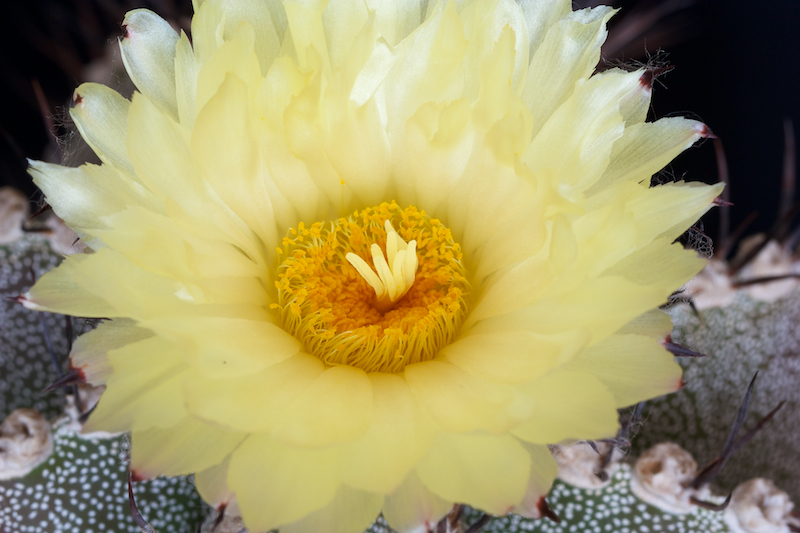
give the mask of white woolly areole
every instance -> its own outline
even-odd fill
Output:
[[[790,533],[789,522],[798,527],[800,523],[797,518],[790,516],[794,505],[790,500],[788,494],[777,488],[772,481],[761,478],[756,478],[741,484],[734,490],[730,504],[725,511],[724,520],[733,533]]]
[[[53,451],[53,439],[50,424],[41,414],[34,410],[25,408],[12,411],[0,427],[0,480],[5,480],[25,476],[37,466],[46,460]]]
[[[597,452],[587,442],[579,442],[568,446],[554,446],[550,448],[558,465],[558,477],[564,482],[577,488],[590,489],[600,489],[611,483],[611,478],[618,468],[618,463],[623,454],[617,449],[614,450],[611,460],[605,468],[607,475],[604,482],[597,474],[600,472],[603,459],[609,451],[610,444],[603,442],[596,442]]]
[[[667,512],[675,514],[684,514],[692,511],[696,507],[689,501],[692,496],[699,499],[707,499],[709,492],[708,488],[692,489],[688,486],[696,475],[697,465],[690,453],[674,443],[661,443],[644,452],[636,462],[631,488],[634,494],[642,500]]]

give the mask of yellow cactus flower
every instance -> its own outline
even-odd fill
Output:
[[[662,345],[671,322],[655,308],[705,264],[673,241],[710,206],[721,187],[679,182],[650,187],[650,176],[708,132],[702,123],[677,117],[645,122],[651,90],[646,73],[616,70],[594,74],[612,8],[572,10],[570,0],[476,0],[453,1],[381,0],[197,0],[190,38],[148,10],[134,10],[126,16],[121,58],[138,90],[129,101],[103,85],[88,83],[78,87],[71,117],[103,164],[71,168],[31,161],[31,173],[54,209],[86,243],[92,253],[72,255],[21,298],[30,308],[107,320],[77,341],[70,358],[89,382],[108,386],[84,431],[132,432],[132,469],[139,478],[194,473],[199,493],[214,506],[236,503],[250,531],[360,532],[381,512],[397,531],[419,530],[436,522],[458,501],[492,513],[534,516],[557,471],[546,444],[615,436],[618,408],[677,389],[682,372]]]

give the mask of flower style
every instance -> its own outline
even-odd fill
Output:
[[[30,308],[107,320],[77,341],[70,360],[89,382],[108,387],[84,430],[132,431],[132,469],[139,478],[195,472],[198,491],[212,505],[237,505],[249,530],[360,532],[382,511],[390,525],[403,532],[430,526],[459,501],[498,515],[512,511],[533,518],[557,471],[546,444],[614,436],[618,428],[617,409],[679,388],[681,371],[662,345],[671,323],[656,307],[703,266],[703,260],[673,241],[710,206],[721,187],[678,182],[650,188],[650,176],[708,132],[703,123],[676,117],[646,123],[651,88],[646,71],[593,73],[613,10],[603,7],[572,12],[569,0],[439,0],[307,0],[205,0],[197,1],[190,39],[147,9],[128,13],[121,47],[125,66],[138,90],[130,101],[100,84],[79,86],[71,114],[81,134],[103,162],[74,169],[31,161],[31,173],[53,207],[93,252],[72,255],[21,298]]]

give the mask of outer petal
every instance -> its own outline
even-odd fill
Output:
[[[384,517],[393,530],[403,533],[426,531],[432,531],[440,519],[449,512],[453,505],[453,502],[445,500],[434,494],[421,482],[416,472],[412,471],[394,492],[386,497],[382,510]]]
[[[261,239],[270,253],[279,239],[271,202],[263,180],[266,169],[263,155],[259,149],[258,136],[253,114],[249,106],[248,87],[242,80],[233,75],[228,75],[216,94],[207,103],[197,117],[192,134],[191,147],[195,156],[205,168],[211,185],[220,197]],[[225,143],[220,143],[220,139],[225,139]]]
[[[221,505],[226,505],[234,499],[234,495],[228,484],[227,480],[230,461],[230,456],[222,462],[204,470],[195,472],[194,476],[195,486],[204,501],[213,507],[218,507]]]
[[[156,427],[169,427],[181,421],[186,415],[180,388],[183,373],[188,366],[172,344],[159,337],[152,337],[109,352],[108,359],[115,372],[106,382],[107,387],[91,416],[83,428],[83,432],[90,433],[97,431],[118,432]]]
[[[87,382],[96,385],[104,384],[113,371],[107,355],[110,350],[114,350],[129,344],[140,341],[153,336],[151,331],[139,327],[132,321],[121,318],[103,322],[95,329],[80,336],[75,342],[70,353],[70,361],[72,366],[80,370]]]
[[[491,514],[506,514],[521,500],[526,490],[531,462],[530,455],[516,439],[508,435],[494,436],[479,434],[464,435],[460,434],[441,434],[431,451],[417,468],[417,473],[426,487],[439,496],[450,501],[466,502]]]
[[[96,83],[84,83],[75,90],[74,97],[76,103],[70,110],[70,115],[74,121],[82,137],[102,161],[128,173],[133,175],[133,167],[128,159],[126,143],[127,131],[127,118],[130,102],[114,90]]]
[[[542,518],[538,505],[541,499],[549,492],[558,472],[557,464],[547,446],[523,443],[531,458],[531,468],[526,492],[523,498],[514,510],[514,513],[531,518]]]
[[[572,359],[588,342],[588,334],[580,331],[569,331],[559,335],[544,335],[521,331],[516,332],[482,333],[466,336],[443,349],[442,353],[450,362],[472,374],[479,376],[489,381],[514,384],[530,381],[547,373],[552,369]]]
[[[358,490],[342,485],[338,490],[333,500],[324,507],[295,522],[283,525],[279,528],[282,533],[305,533],[309,532],[322,533],[350,533],[364,531],[379,516],[384,499],[382,495]]]
[[[662,345],[660,340],[638,335],[614,335],[584,351],[567,365],[565,369],[589,373],[605,384],[614,396],[616,407],[622,407],[677,390],[681,385],[681,369],[672,356]]]
[[[178,119],[175,80],[175,46],[179,38],[178,33],[163,19],[151,11],[144,9],[137,9],[127,13],[122,24],[127,34],[120,44],[122,58],[127,72],[139,91],[150,99],[164,112]]]
[[[339,470],[340,449],[336,448],[316,449],[307,450],[285,445],[268,436],[252,435],[233,453],[228,474],[228,484],[235,493],[242,515],[250,530],[267,531],[298,520],[327,505],[334,499],[340,485]]]
[[[640,123],[626,128],[622,136],[612,147],[611,160],[602,177],[589,192],[601,190],[623,181],[635,180],[636,181],[647,180],[666,165],[679,154],[690,147],[698,140],[708,135],[708,128],[702,123],[680,117],[667,117],[651,123]]]
[[[246,375],[260,371],[269,366],[280,362],[299,352],[301,348],[300,344],[296,339],[274,324],[261,320],[248,320],[218,317],[165,317],[142,324],[178,345],[192,365],[210,379],[221,379]]]
[[[373,390],[373,412],[372,423],[365,435],[346,449],[343,459],[342,471],[343,481],[351,487],[387,494],[397,488],[415,465],[431,446],[435,433],[433,426],[414,399],[406,382],[398,375],[373,373],[368,375]]]
[[[301,393],[287,406],[273,431],[276,439],[295,446],[306,447],[327,446],[358,439],[369,427],[373,414],[372,386],[365,372],[358,368],[346,366],[334,366],[326,370],[306,389]]]
[[[606,23],[613,14],[613,10],[605,5],[594,9],[565,13],[564,18],[549,27],[541,43],[532,54],[522,98],[532,111],[534,124],[534,133],[539,131],[562,102],[572,93],[575,81],[586,78],[592,73],[600,58],[600,48],[607,34]],[[563,2],[540,2],[543,4],[557,5]],[[538,1],[529,4],[541,4]]]
[[[472,376],[451,363],[438,360],[434,360],[406,366],[404,376],[419,405],[423,406],[440,427],[446,431],[467,432],[482,429],[495,432],[500,432],[527,416],[530,408],[511,386],[494,383]]]
[[[207,469],[222,462],[247,436],[243,433],[223,431],[216,427],[188,416],[168,428],[155,428],[132,432],[132,442],[131,469],[140,477],[149,479],[161,475],[183,475]]]
[[[42,190],[56,213],[60,217],[95,249],[106,246],[100,239],[93,238],[95,230],[108,227],[102,218],[115,213],[133,205],[158,210],[158,204],[153,195],[138,183],[116,170],[110,165],[97,166],[89,164],[74,169],[37,161],[30,161],[30,173],[36,183]]]
[[[589,279],[577,284],[565,284],[550,291],[533,305],[519,311],[486,319],[474,328],[474,332],[493,331],[531,331],[544,334],[560,333],[572,330],[577,326],[589,331],[593,342],[600,340],[623,326],[634,318],[664,302],[670,291],[636,285],[618,276],[608,276],[597,279]]]
[[[590,374],[559,369],[521,388],[536,401],[536,408],[532,416],[522,424],[511,430],[512,434],[526,441],[538,444],[554,444],[570,439],[598,439],[614,437],[619,426],[614,397],[604,384]]]
[[[281,362],[268,367],[262,371],[233,378],[220,379],[216,376],[209,376],[199,371],[188,373],[183,383],[183,389],[187,410],[199,418],[242,431],[258,433],[271,431],[277,420],[296,396],[309,387],[324,370],[324,366],[318,358],[304,353],[299,353]]]

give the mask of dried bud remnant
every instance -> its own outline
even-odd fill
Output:
[[[32,409],[17,409],[10,414],[0,427],[0,480],[10,479],[24,476],[48,458],[53,450],[53,439],[49,423],[41,414]]]
[[[632,483],[632,489],[635,495],[646,502],[670,513],[681,514],[690,512],[694,507],[690,500],[692,496],[698,499],[706,499],[708,489],[702,488],[697,490],[688,488],[696,474],[697,464],[691,454],[676,444],[672,443],[661,443],[644,452],[636,463],[634,470],[634,477]]]
[[[794,505],[790,500],[788,494],[777,488],[772,481],[761,478],[756,478],[740,484],[733,493],[731,504],[725,512],[725,521],[734,533],[787,533],[791,530],[789,524],[800,525],[791,514]]]

